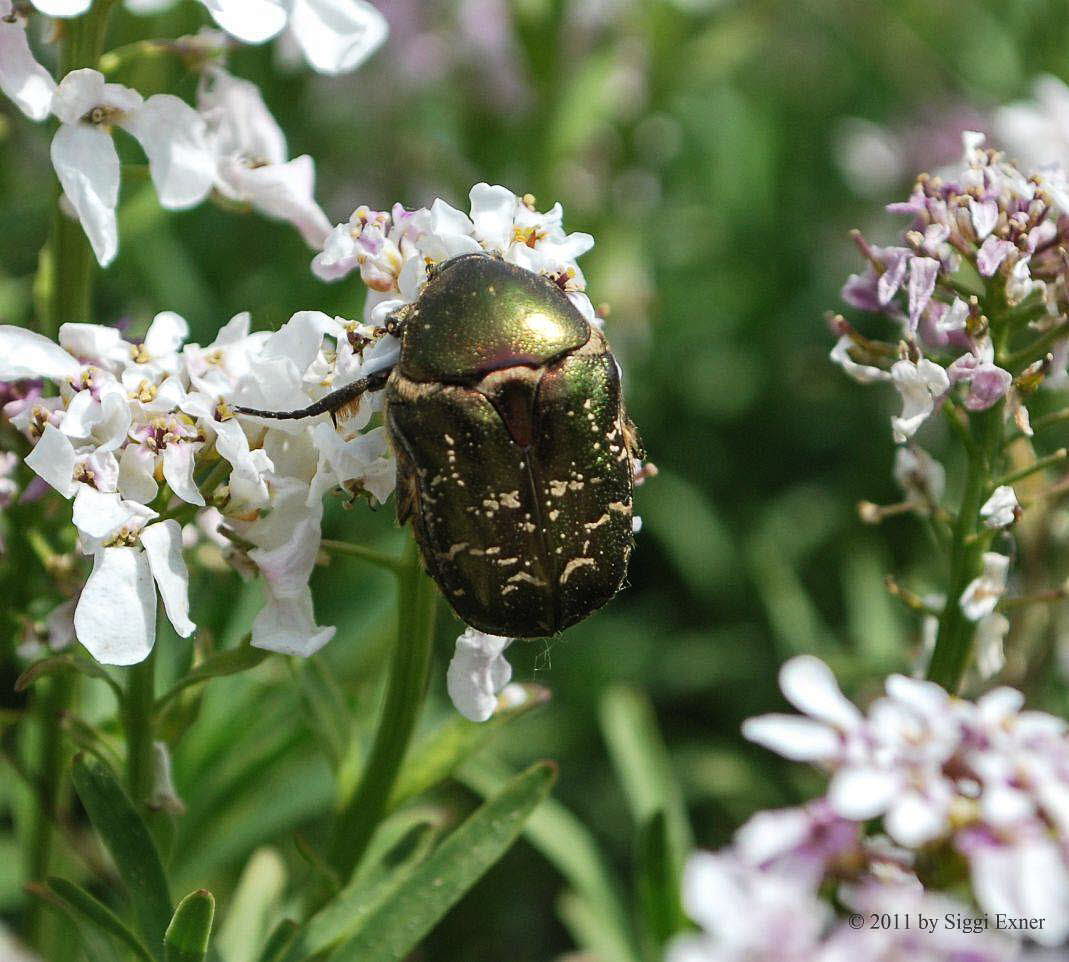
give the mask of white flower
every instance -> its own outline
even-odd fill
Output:
[[[321,536],[322,504],[307,504],[307,485],[294,478],[279,478],[271,511],[252,523],[235,525],[242,536],[256,546],[248,555],[265,578],[266,601],[253,623],[252,644],[257,647],[286,654],[308,656],[316,652],[334,636],[335,628],[315,624],[309,581],[319,550]]]
[[[993,612],[1006,588],[1007,576],[1010,561],[1009,557],[993,552],[984,552],[982,559],[983,569],[980,575],[971,581],[962,594],[959,602],[963,612],[970,621],[978,621]]]
[[[204,70],[198,92],[198,108],[207,124],[209,145],[214,159],[214,184],[219,193],[232,200],[248,204],[265,215],[292,223],[311,247],[321,248],[330,230],[330,223],[313,198],[314,182],[314,162],[308,154],[289,160],[285,136],[264,102],[258,88],[251,82],[234,77],[221,67],[214,64]]]
[[[145,100],[135,90],[108,82],[100,72],[88,68],[73,71],[60,82],[52,102],[52,112],[62,121],[51,146],[52,163],[69,202],[77,214],[101,266],[112,262],[118,250],[116,214],[120,176],[120,161],[110,133],[112,126],[123,127],[139,141],[149,160],[150,171],[162,207],[173,209],[189,207],[201,202],[211,188],[213,170],[205,139],[205,125],[194,110],[177,97],[160,93]]]
[[[272,39],[286,29],[313,69],[324,74],[334,75],[354,71],[383,44],[389,31],[387,22],[377,9],[365,0],[202,0],[216,22],[231,35],[247,43],[257,44]]]
[[[493,714],[498,704],[498,694],[508,683],[511,677],[511,667],[502,654],[513,639],[490,635],[469,627],[457,639],[455,652],[447,671],[447,689],[453,704],[464,717],[477,722],[487,721]]]
[[[895,386],[902,398],[903,409],[900,415],[892,418],[894,440],[898,443],[903,443],[913,436],[926,419],[932,414],[936,401],[948,391],[950,384],[946,369],[922,357],[919,361],[901,360],[892,365],[891,374]]]
[[[381,427],[345,440],[329,422],[321,422],[312,429],[312,439],[319,456],[317,469],[310,486],[308,497],[309,503],[320,500],[324,493],[336,487],[355,487],[366,491],[383,504],[396,484],[396,466],[386,436],[385,428]]]
[[[1007,485],[1001,485],[996,488],[981,508],[980,514],[986,527],[995,529],[1004,528],[1014,523],[1020,506],[1013,488]]]
[[[854,360],[850,353],[850,349],[854,346],[854,339],[847,335],[843,335],[838,340],[830,353],[830,358],[835,364],[839,365],[848,376],[859,383],[866,384],[891,380],[891,373],[875,366],[861,363]]]
[[[10,0],[0,0],[0,90],[12,100],[26,116],[35,121],[44,120],[49,114],[56,85],[50,73],[37,62],[29,46],[25,21],[14,9]]]
[[[781,688],[790,702],[810,717],[767,715],[745,721],[743,736],[791,759],[819,763],[834,771],[827,798],[834,812],[846,819],[861,820],[883,815],[888,833],[899,843],[910,845],[936,837],[945,829],[951,795],[938,765],[954,748],[957,731],[949,696],[934,684],[893,676],[887,680],[888,697],[875,703],[868,720],[842,695],[829,669],[816,658],[801,655],[785,663],[780,674]]]
[[[187,638],[195,628],[188,615],[188,573],[182,554],[181,529],[173,519],[137,527],[147,519],[143,511],[124,511],[127,520],[112,533],[112,540],[101,545],[94,553],[93,569],[80,596],[74,618],[76,636],[98,662],[111,665],[131,665],[144,660],[152,649],[156,633],[156,595],[158,589],[168,616],[176,632]],[[120,505],[116,494],[116,507],[121,510],[135,507],[128,502]],[[155,512],[147,512],[149,518],[155,517]]]

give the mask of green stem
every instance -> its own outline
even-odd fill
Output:
[[[122,707],[122,719],[127,745],[126,776],[128,789],[133,800],[140,808],[151,795],[153,774],[153,760],[155,688],[155,645],[145,660],[129,668],[127,688]]]
[[[1066,459],[1069,453],[1066,448],[1062,448],[991,482],[992,490],[996,487],[1012,484],[1033,474],[1058,464]]]
[[[384,813],[386,802],[397,778],[409,746],[426,690],[432,653],[437,596],[435,585],[424,573],[416,543],[409,541],[398,576],[399,597],[398,632],[378,728],[358,788],[338,813],[331,860],[344,882],[352,875]]]
[[[1026,347],[1014,353],[1004,356],[999,352],[1000,356],[998,362],[1001,366],[1012,372],[1016,369],[1018,373],[1030,364],[1044,357],[1053,346],[1069,335],[1069,321],[1050,329]]]
[[[40,802],[34,809],[27,865],[29,880],[36,881],[46,877],[50,865],[54,822],[58,820],[64,762],[62,717],[72,703],[77,683],[75,676],[64,673],[49,680],[34,701],[40,727],[39,756],[39,782]],[[80,226],[62,215],[59,209],[58,195],[48,256],[43,259],[41,279],[47,286],[45,334],[55,334],[62,322],[87,320],[90,313],[93,265],[90,248]],[[79,18],[63,22],[59,59],[61,75],[80,67],[93,65],[103,51],[110,8],[114,0],[97,0],[88,12]],[[30,899],[27,926],[32,944],[44,950],[45,932],[41,924],[39,899]]]
[[[941,616],[935,647],[928,670],[928,677],[953,693],[959,688],[971,655],[975,624],[964,616],[959,600],[966,587],[981,572],[984,541],[977,536],[981,528],[980,509],[990,488],[993,465],[1001,446],[1003,427],[1003,402],[970,417],[972,437],[965,488],[954,532],[951,554],[947,599]]]
[[[339,554],[357,558],[391,571],[400,576],[403,570],[404,561],[395,557],[360,544],[329,539],[322,539],[321,544],[322,549],[332,554]]]
[[[69,708],[73,697],[76,680],[71,673],[60,673],[46,681],[38,683],[34,691],[34,710],[39,719],[41,740],[35,747],[39,762],[37,773],[38,798],[33,813],[28,852],[27,877],[29,881],[41,881],[47,876],[51,858],[53,827],[58,819],[64,759],[61,725],[64,712]],[[31,944],[41,947],[43,938],[41,904],[38,899],[30,899],[28,904],[27,927]]]

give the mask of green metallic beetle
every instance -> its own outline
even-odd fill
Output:
[[[622,403],[618,368],[602,334],[589,324],[553,281],[488,255],[466,253],[434,268],[419,299],[392,315],[386,329],[402,340],[396,365],[345,386],[300,411],[276,412],[239,408],[242,413],[271,418],[297,418],[338,411],[366,392],[385,388],[384,420],[397,460],[398,522],[412,521],[426,567],[462,620],[484,632],[513,637],[545,637],[576,623],[609,601],[623,585],[634,541],[632,527],[633,459],[641,456],[637,436]]]

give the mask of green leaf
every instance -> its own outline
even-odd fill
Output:
[[[215,909],[215,900],[210,891],[199,889],[186,896],[179,904],[166,931],[164,941],[166,962],[203,962],[208,950]]]
[[[640,827],[638,835],[636,884],[639,907],[649,958],[658,959],[663,956],[663,949],[668,940],[686,927],[680,896],[680,879],[677,868],[674,864],[668,833],[668,822],[663,811],[658,811]]]
[[[153,956],[162,960],[164,936],[172,916],[172,910],[166,877],[153,839],[137,811],[110,769],[98,760],[77,756],[74,761],[72,775],[74,787],[92,823],[110,854],[127,888],[145,942]]]
[[[636,826],[645,826],[658,811],[664,814],[671,863],[677,878],[681,875],[683,863],[693,843],[681,790],[676,780],[649,701],[639,692],[624,688],[611,688],[603,695],[600,706],[601,725],[617,777],[623,787]]]
[[[556,766],[542,761],[534,765],[508,783],[502,791],[480,807],[404,880],[395,893],[366,918],[359,932],[330,956],[330,962],[401,962],[421,939],[512,845],[533,811],[547,796],[556,778]]]
[[[248,670],[260,664],[271,653],[265,650],[254,648],[249,644],[243,644],[236,648],[229,649],[210,655],[200,664],[176,682],[174,686],[157,700],[155,709],[158,713],[183,691],[192,686],[206,682],[214,678],[231,675]]]
[[[15,682],[15,690],[20,693],[36,682],[39,678],[65,671],[77,671],[89,677],[105,681],[119,699],[123,697],[122,689],[106,670],[94,661],[71,654],[60,654],[43,659],[30,666]]]
[[[30,891],[52,904],[61,907],[78,923],[87,923],[100,932],[115,939],[132,951],[141,962],[152,962],[152,957],[141,941],[111,909],[78,885],[63,878],[50,877],[44,886],[32,885]]]
[[[623,901],[613,873],[588,829],[564,805],[548,797],[538,806],[524,828],[524,836],[565,878],[574,891],[562,899],[560,905],[562,918],[577,943],[598,958],[618,962],[635,962],[640,957],[629,920],[629,912]],[[458,774],[460,782],[485,797],[495,794],[507,783],[511,773],[498,763],[482,758],[467,764]]]
[[[490,720],[482,723],[472,722],[455,713],[450,721],[438,727],[434,733],[414,746],[387,802],[387,810],[394,810],[408,800],[423,793],[446,779],[470,757],[478,751],[509,722],[548,701],[550,697],[550,690],[538,685],[528,684],[523,686],[524,699],[494,714]]]
[[[332,948],[357,933],[372,914],[391,900],[429,854],[441,831],[442,817],[430,817],[424,813],[417,822],[406,818],[395,827],[388,822],[381,827],[368,849],[368,856],[352,881],[304,925],[284,957],[284,962],[297,962]]]
[[[227,912],[216,939],[216,947],[220,955],[229,962],[254,962],[274,921],[278,917],[280,905],[287,881],[286,864],[276,850],[264,847],[254,851],[242,871],[238,884],[229,900]]]
[[[276,926],[269,936],[259,957],[258,962],[281,962],[296,936],[299,930],[299,926],[297,922],[291,919],[283,919]]]

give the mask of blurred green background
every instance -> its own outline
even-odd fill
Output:
[[[913,173],[953,159],[960,132],[994,106],[1026,95],[1035,74],[1069,75],[1069,20],[1064,2],[824,2],[470,0],[462,3],[379,2],[394,31],[385,49],[354,75],[333,79],[278,68],[272,48],[235,50],[230,69],[259,83],[295,154],[310,153],[318,165],[317,195],[332,221],[344,220],[356,204],[419,206],[439,195],[464,208],[469,185],[483,179],[564,204],[567,228],[594,233],[598,247],[583,260],[593,301],[612,306],[607,331],[624,368],[631,413],[661,474],[638,492],[644,526],[627,590],[605,610],[551,643],[516,644],[509,653],[517,679],[551,687],[552,703],[512,725],[494,750],[514,766],[545,756],[561,763],[556,795],[590,827],[626,886],[636,835],[599,726],[598,705],[613,685],[635,686],[651,698],[701,845],[720,845],[750,812],[810,796],[817,783],[742,742],[738,725],[748,715],[782,707],[775,680],[777,665],[796,651],[818,652],[862,695],[883,673],[908,667],[917,629],[883,591],[884,573],[926,567],[922,530],[907,519],[867,530],[855,518],[857,500],[893,501],[890,395],[851,384],[826,359],[832,342],[822,317],[857,260],[847,232],[856,225],[883,243],[897,227],[881,206],[907,192]],[[310,874],[292,842],[295,830],[319,838],[332,787],[315,716],[302,700],[311,673],[273,658],[250,676],[214,682],[197,721],[176,748],[176,781],[189,812],[180,820],[172,863],[178,889],[205,884],[224,900],[256,846],[274,845],[288,867],[290,893]],[[357,281],[323,286],[309,272],[310,253],[290,227],[212,206],[174,215],[158,210],[150,187],[125,179],[120,256],[100,280],[95,321],[145,323],[161,308],[184,314],[202,344],[235,312],[250,309],[256,327],[272,328],[305,307],[357,317],[361,297]],[[505,958],[519,962],[552,958],[573,944],[554,910],[562,879],[526,842],[521,842],[434,932],[418,957],[436,962]],[[30,125],[5,100],[0,108],[0,321],[32,323],[32,274],[47,231],[52,188],[45,128]],[[340,626],[335,640],[317,658],[365,727],[373,721],[393,602],[389,579],[353,559],[317,571],[313,584],[319,620]],[[259,587],[213,571],[197,576],[193,618],[222,645],[240,638],[259,602]],[[329,507],[326,535],[399,546],[391,509],[343,511],[336,502]],[[196,80],[163,59],[129,68],[116,78],[146,93],[166,89],[192,98]],[[0,915],[16,919],[22,900],[12,821],[0,822]],[[428,730],[445,718],[444,669],[460,627],[442,605]],[[855,151],[860,120],[880,125],[900,146],[898,165]],[[194,30],[207,19],[201,6],[185,3],[154,21],[161,36]],[[7,650],[0,701],[13,710],[25,704],[10,688],[19,666]],[[145,22],[121,14],[115,40],[145,35]],[[183,641],[164,638],[172,672],[189,657]],[[455,784],[441,798],[463,810],[475,797]],[[16,594],[31,597],[44,576],[28,572]],[[10,639],[19,598],[10,598],[5,637]]]

